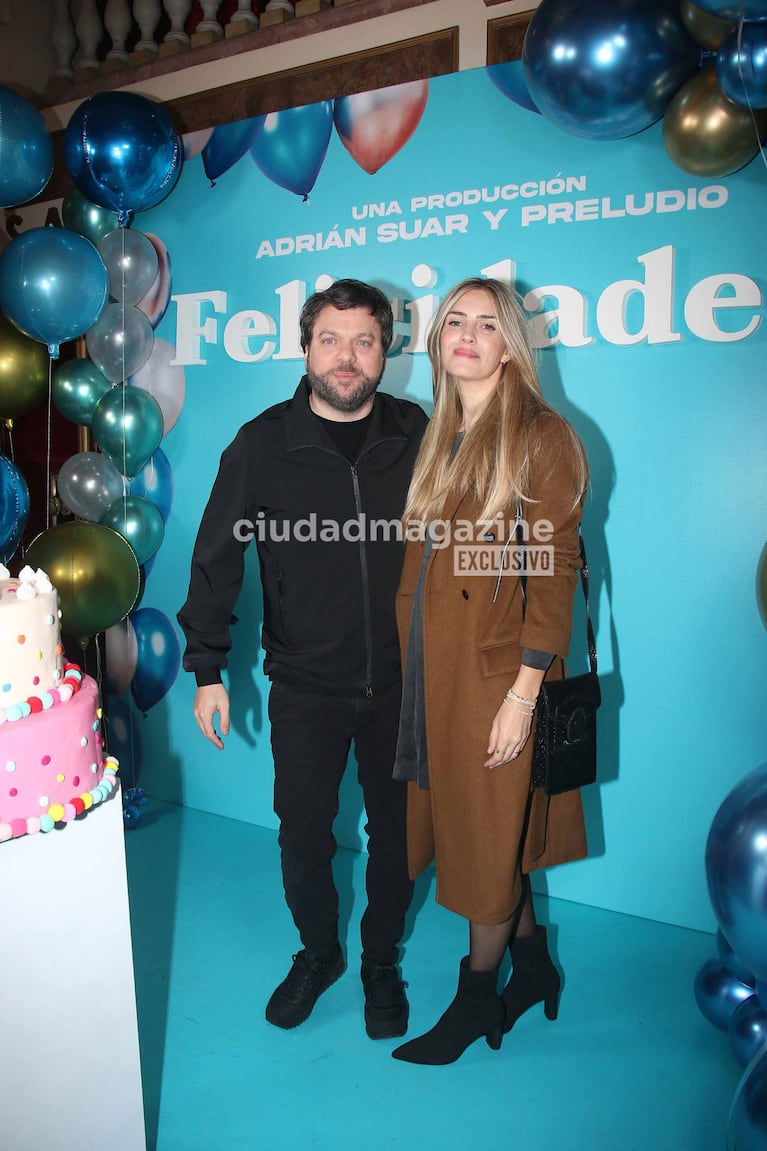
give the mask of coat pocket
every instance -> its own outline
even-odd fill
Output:
[[[484,676],[490,676],[516,673],[521,665],[522,647],[516,642],[506,642],[501,644],[497,644],[481,647],[479,652],[480,670]]]

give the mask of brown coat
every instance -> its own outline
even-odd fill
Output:
[[[495,603],[498,563],[493,574],[466,574],[471,559],[458,551],[462,525],[475,522],[480,509],[470,497],[445,510],[444,521],[450,520],[450,542],[434,548],[426,571],[423,608],[425,702],[430,791],[408,783],[408,847],[410,870],[413,879],[436,857],[437,902],[476,923],[503,923],[514,912],[521,894],[521,873],[586,856],[587,846],[579,791],[548,798],[541,789],[530,790],[532,737],[517,760],[492,770],[483,767],[492,721],[519,668],[523,646],[566,656],[570,637],[573,596],[580,564],[577,529],[582,507],[572,508],[572,458],[558,421],[545,414],[535,422],[542,443],[530,476],[530,495],[540,502],[523,504],[523,516],[529,525],[545,519],[552,523],[553,574],[527,577],[527,605],[523,624],[521,583],[509,570],[501,579]],[[404,653],[414,592],[423,555],[423,544],[410,542],[407,547],[397,602],[398,625]],[[515,508],[504,521],[482,528],[503,543],[514,530]],[[555,659],[548,675],[557,679],[562,673],[563,659]]]

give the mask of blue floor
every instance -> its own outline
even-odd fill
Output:
[[[704,1020],[694,1004],[693,983],[698,966],[715,952],[713,936],[553,899],[538,899],[539,920],[549,925],[550,946],[566,975],[558,1022],[547,1022],[539,1006],[520,1020],[496,1054],[480,1041],[449,1068],[417,1068],[389,1058],[398,1041],[370,1041],[363,1030],[357,923],[362,910],[364,855],[342,849],[336,859],[350,969],[319,1001],[310,1019],[292,1033],[265,1023],[263,1009],[271,990],[285,975],[298,942],[282,897],[275,832],[152,800],[127,839],[148,1151],[352,1151],[485,1149],[496,1151],[723,1151],[728,1110],[741,1070],[729,1050],[727,1037]],[[417,886],[403,964],[411,1008],[411,1037],[431,1027],[454,994],[458,961],[466,950],[462,921],[434,904],[431,878]]]

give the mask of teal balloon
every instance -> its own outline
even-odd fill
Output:
[[[21,332],[47,345],[51,358],[58,358],[60,344],[79,336],[94,325],[101,314],[108,296],[108,279],[106,269],[96,247],[86,238],[65,228],[39,226],[17,236],[0,255],[0,308]]]
[[[181,664],[181,655],[179,641],[173,626],[167,616],[156,608],[138,608],[131,617],[137,643],[137,659],[136,668],[131,684],[131,693],[139,709],[145,713],[165,695],[175,680]]]
[[[138,474],[157,450],[163,434],[162,412],[158,404],[150,394],[141,389],[123,386],[112,389],[101,399],[94,412],[91,426],[94,438],[101,450],[113,463],[123,476],[132,478]]]
[[[72,190],[65,195],[62,206],[62,220],[65,227],[87,238],[97,246],[102,238],[118,227],[117,213],[88,201],[78,190]]]
[[[58,411],[66,418],[81,426],[91,426],[93,412],[100,400],[113,386],[90,359],[78,358],[60,363],[55,372],[52,384],[52,400]]]
[[[313,187],[327,152],[333,125],[333,101],[323,101],[309,105],[267,114],[262,128],[251,148],[251,155],[262,172],[275,183],[306,198]]]
[[[0,207],[12,207],[34,199],[46,186],[53,170],[53,149],[52,140],[39,111],[24,97],[11,88],[0,84]]]
[[[125,381],[143,366],[150,356],[154,339],[154,333],[150,322],[146,315],[134,306],[123,307],[120,303],[111,303],[106,306],[96,322],[86,333],[86,347],[91,358],[106,377],[113,382]]]
[[[158,508],[148,499],[135,495],[128,495],[123,498],[119,498],[109,506],[102,516],[100,522],[118,532],[131,545],[139,565],[144,564],[158,549],[162,543],[164,532],[164,521]]]
[[[109,279],[109,293],[114,299],[127,305],[135,305],[143,298],[152,286],[157,275],[159,267],[158,253],[151,242],[142,232],[119,228],[103,237],[97,246],[106,267]]]
[[[15,554],[28,519],[30,508],[30,498],[27,484],[23,476],[14,463],[6,456],[0,454],[0,562],[5,563]]]

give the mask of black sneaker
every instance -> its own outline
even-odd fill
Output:
[[[325,961],[312,957],[307,951],[303,950],[293,956],[293,964],[286,978],[274,991],[266,1007],[266,1019],[274,1025],[286,1029],[294,1028],[304,1022],[310,1015],[319,996],[341,976],[345,969],[345,963],[339,946],[333,956]]]
[[[367,1034],[372,1039],[393,1038],[403,1036],[407,1031],[409,1008],[404,989],[405,985],[400,977],[396,965],[362,961],[361,975],[365,999],[364,1015]]]

